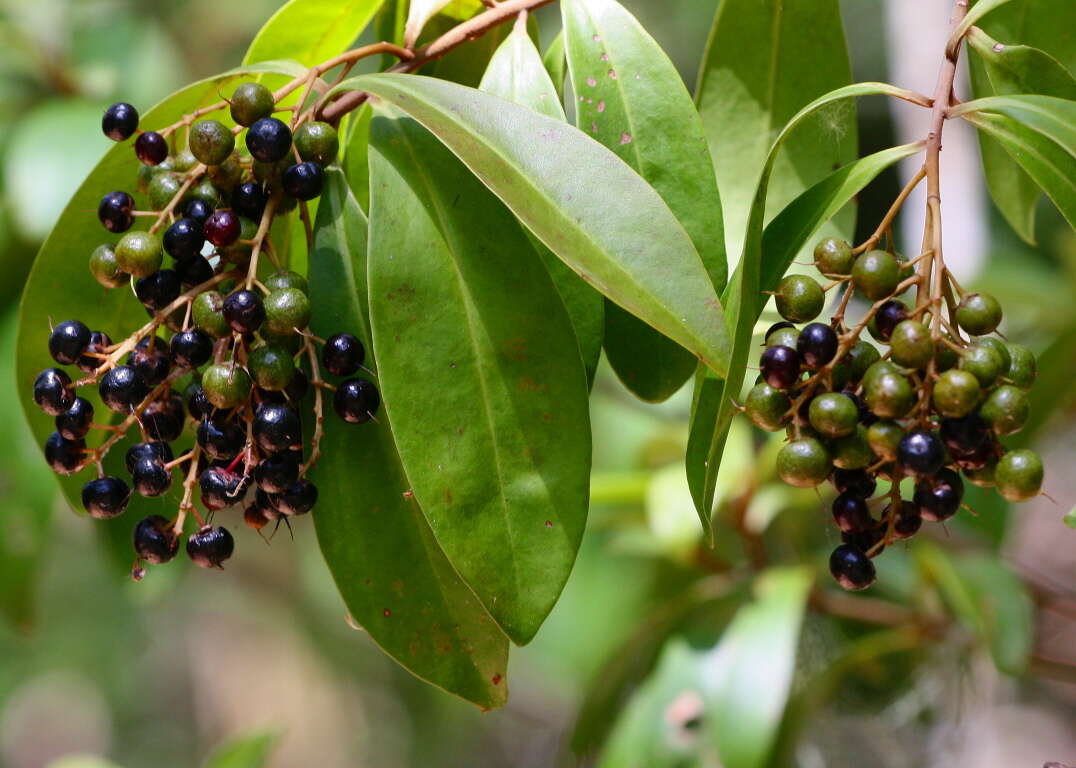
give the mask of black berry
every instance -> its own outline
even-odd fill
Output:
[[[321,167],[313,162],[302,162],[287,168],[282,177],[282,186],[286,194],[299,200],[307,201],[316,198],[321,194],[324,183],[324,173]]]
[[[183,209],[183,216],[193,221],[198,225],[203,226],[214,211],[214,207],[201,198],[195,198],[187,202]]]
[[[122,365],[111,369],[103,375],[98,386],[98,392],[104,404],[113,411],[127,413],[148,394],[148,388],[144,380],[134,367],[127,365]]]
[[[832,504],[832,511],[834,519],[841,531],[852,532],[859,532],[869,530],[875,526],[875,522],[871,516],[866,502],[863,498],[847,493],[840,493]]]
[[[127,231],[133,224],[134,201],[130,194],[123,191],[114,191],[105,195],[100,202],[98,208],[98,217],[103,226],[110,232],[119,233]]]
[[[77,396],[69,410],[56,416],[55,421],[56,430],[66,440],[77,440],[83,438],[88,432],[93,419],[94,409],[90,401]]]
[[[936,522],[941,522],[951,517],[959,510],[964,490],[963,483],[958,474],[948,469],[943,469],[935,477],[921,481],[917,484],[913,498],[919,514],[924,519]]]
[[[147,457],[137,461],[132,472],[132,481],[135,491],[146,497],[156,497],[162,495],[168,491],[171,485],[172,477],[171,473],[159,459]]]
[[[177,261],[192,259],[200,254],[205,241],[202,224],[193,219],[185,217],[175,220],[166,231],[162,240],[165,251]]]
[[[273,117],[263,117],[252,124],[249,128],[246,135],[246,145],[251,155],[257,160],[264,163],[274,163],[286,157],[291,147],[292,139],[291,131],[285,123]]]
[[[299,461],[294,451],[282,451],[270,455],[261,461],[254,470],[254,478],[259,488],[268,493],[282,493],[298,480],[299,470]]]
[[[298,413],[293,409],[280,403],[261,403],[256,410],[252,428],[254,440],[263,451],[273,453],[287,449],[301,442],[301,423]]]
[[[172,393],[165,397],[151,402],[142,413],[141,421],[147,435],[155,440],[169,442],[177,440],[182,435],[185,419],[185,415],[182,398],[178,394]]]
[[[892,333],[896,326],[907,318],[908,314],[907,307],[900,300],[892,299],[882,304],[873,319],[872,332],[879,341],[887,342],[891,339]]]
[[[213,460],[230,460],[236,457],[243,448],[245,443],[245,430],[235,423],[219,424],[208,418],[204,418],[199,424],[196,435],[197,441],[207,455]]]
[[[148,387],[153,387],[165,380],[171,369],[172,363],[171,355],[164,340],[155,336],[148,336],[140,341],[128,357],[127,365],[133,367],[143,382]]]
[[[223,305],[223,315],[231,328],[240,333],[252,333],[260,327],[266,316],[264,304],[260,296],[252,290],[239,290],[228,295],[225,299]]]
[[[371,419],[376,412],[380,404],[380,395],[375,385],[367,379],[355,378],[344,381],[338,388],[334,395],[333,406],[340,418],[349,423],[362,423]]]
[[[154,312],[162,310],[177,299],[181,291],[181,283],[178,274],[170,269],[161,269],[151,274],[138,279],[135,283],[135,293],[140,302],[148,309]]]
[[[213,341],[203,331],[193,328],[175,333],[170,342],[170,350],[174,362],[181,367],[197,368],[208,362],[212,356],[213,348]]]
[[[799,380],[801,364],[799,354],[792,348],[782,345],[765,348],[760,360],[762,375],[767,384],[776,389],[789,389]]]
[[[132,445],[125,454],[125,465],[128,473],[132,473],[140,460],[151,459],[163,464],[174,460],[174,454],[169,444],[165,442],[153,441],[154,442],[139,443]]]
[[[166,141],[158,132],[148,131],[139,135],[135,142],[135,152],[138,158],[144,165],[151,166],[160,165],[168,157],[168,146]]]
[[[188,259],[175,262],[174,269],[182,285],[189,288],[203,284],[214,276],[214,270],[208,259],[200,255]]]
[[[864,499],[870,498],[876,490],[876,479],[862,469],[847,470],[843,469],[836,469],[832,476],[833,486],[842,494],[849,493]]]
[[[944,448],[938,438],[931,432],[924,430],[916,430],[906,434],[899,442],[897,452],[897,459],[907,473],[919,476],[932,475],[938,472],[944,461]]]
[[[268,200],[267,196],[262,185],[255,182],[246,182],[236,186],[232,192],[231,207],[238,215],[253,221],[260,221]]]
[[[810,323],[800,332],[797,342],[797,351],[804,364],[809,368],[818,368],[830,362],[836,354],[838,343],[838,339],[834,330],[828,325],[821,323]]]
[[[46,461],[52,470],[58,474],[65,475],[73,474],[80,469],[84,458],[86,446],[84,440],[66,441],[58,432],[54,432],[47,438],[44,448],[44,453]]]
[[[199,475],[199,485],[203,504],[210,510],[217,510],[225,508],[239,502],[241,495],[241,476],[222,467],[209,467]]]
[[[137,129],[139,121],[139,115],[135,107],[127,103],[117,102],[108,107],[102,118],[102,130],[105,136],[117,142],[128,139]]]
[[[92,373],[105,361],[101,358],[92,356],[106,354],[105,350],[112,345],[112,340],[106,333],[99,331],[92,331],[90,335],[90,340],[82,354],[76,362],[77,367],[83,372]]]
[[[187,554],[194,563],[204,568],[221,568],[221,564],[231,556],[234,550],[234,541],[230,533],[223,527],[214,528],[206,526],[188,538],[186,545]]]
[[[337,333],[327,339],[323,348],[322,357],[323,364],[329,373],[338,376],[350,376],[359,370],[364,361],[365,353],[364,346],[358,338],[348,333]]]
[[[831,555],[829,565],[831,574],[841,587],[847,590],[855,591],[867,588],[875,581],[876,573],[874,565],[864,552],[858,548],[847,544],[842,544],[835,549]]]
[[[318,496],[318,492],[315,485],[304,479],[292,484],[282,493],[275,497],[275,509],[288,516],[302,515],[308,512],[315,506]]]
[[[179,542],[170,521],[159,515],[154,515],[141,520],[136,526],[133,533],[133,544],[136,554],[143,560],[152,564],[163,564],[173,559],[177,552]]]
[[[118,516],[125,511],[130,495],[130,489],[121,478],[107,476],[86,482],[81,491],[81,499],[84,507],[90,516],[99,519],[110,519]]]
[[[85,351],[91,340],[91,332],[87,326],[76,320],[68,320],[60,323],[53,328],[48,341],[48,346],[50,354],[55,361],[63,365],[75,364]]]
[[[57,416],[69,410],[74,403],[75,395],[71,380],[67,373],[61,369],[55,368],[50,368],[43,371],[36,377],[33,387],[33,400],[46,414]]]

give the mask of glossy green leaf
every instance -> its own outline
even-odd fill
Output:
[[[958,40],[974,25],[978,23],[980,19],[1001,6],[1009,2],[1009,0],[976,0],[952,34],[951,39]]]
[[[1069,155],[1076,156],[1076,100],[1040,95],[1008,95],[987,97],[963,103],[954,108],[952,114],[958,116],[979,112],[986,112],[1003,114],[1043,135],[1054,142]]]
[[[675,66],[637,20],[614,0],[564,0],[561,4],[568,66],[576,98],[576,125],[613,151],[654,187],[688,232],[718,292],[724,287],[727,271],[719,194],[700,118]],[[649,401],[662,401],[677,391],[696,368],[695,356],[616,305],[607,305],[604,345],[609,362],[623,383],[640,398]]]
[[[716,295],[689,237],[659,195],[613,153],[573,127],[479,91],[432,79],[413,75],[380,74],[360,76],[347,81],[339,87],[364,90],[395,104],[424,125],[445,144],[487,185],[540,240],[602,293],[692,351],[718,372],[725,372],[729,352],[727,330]]]
[[[565,115],[554,85],[544,67],[537,49],[528,34],[518,24],[493,56],[480,85],[480,89],[555,119],[564,120]],[[604,298],[537,239],[531,239],[550,274],[571,318],[589,382],[593,384],[601,352],[604,329]]]
[[[139,164],[128,142],[112,146],[74,194],[38,254],[24,289],[20,306],[16,369],[16,379],[20,400],[36,440],[40,446],[54,429],[54,420],[37,409],[32,400],[32,382],[40,370],[55,365],[46,350],[50,323],[77,318],[93,329],[106,331],[113,339],[120,339],[144,324],[147,316],[130,289],[105,290],[92,277],[87,266],[90,253],[100,243],[115,243],[118,238],[103,230],[94,212],[104,193],[119,189],[130,190],[143,210],[149,209],[142,196],[135,191]],[[259,74],[292,75],[298,66],[293,62],[268,62],[238,69],[197,82],[172,95],[142,115],[142,126],[166,126],[188,113],[219,100],[220,91],[240,79]],[[96,521],[96,526],[122,526],[129,532],[138,516],[155,513],[174,515],[179,499],[176,487],[170,495],[156,499],[133,498],[126,515],[110,521]],[[90,475],[86,472],[57,479],[71,506],[81,511],[80,488]],[[122,474],[124,444],[120,444],[106,457],[105,472]],[[97,400],[96,391],[80,390],[80,395],[89,398],[104,417],[108,412]],[[83,129],[88,132],[98,130],[96,118]],[[92,446],[100,442],[95,437],[87,442]]]
[[[347,50],[375,16],[384,0],[289,0],[266,23],[256,35],[242,60],[244,64],[281,59],[291,59],[309,67],[327,60]]]
[[[696,388],[686,460],[689,485],[705,530],[709,533],[714,490],[727,434],[735,409],[733,400],[739,396],[751,348],[752,331],[764,303],[761,296],[764,264],[769,263],[769,280],[790,255],[799,251],[822,222],[851,198],[890,163],[900,158],[910,147],[887,150],[855,162],[833,173],[787,207],[788,213],[770,223],[776,225],[767,243],[763,227],[768,197],[768,184],[786,138],[814,113],[844,99],[858,96],[901,93],[900,89],[882,83],[863,83],[840,88],[813,101],[794,116],[774,141],[764,167],[753,205],[741,262],[724,293],[726,317],[735,335],[729,378],[721,379],[701,370],[696,376]]]
[[[558,97],[563,98],[567,64],[566,60],[564,34],[561,30],[550,43],[543,55],[543,63],[555,87]]]
[[[422,31],[427,22],[439,13],[444,13],[457,19],[465,18],[483,6],[480,0],[410,0],[407,19],[404,30],[404,44],[410,48],[417,42]]]
[[[586,378],[569,317],[549,276],[516,220],[447,149],[412,119],[378,116],[371,125],[371,207],[369,273],[373,338],[384,402],[395,427],[400,456],[416,497],[447,556],[508,636],[520,645],[530,640],[556,601],[571,570],[586,521],[591,450]]]
[[[372,116],[372,110],[369,104],[365,104],[352,114],[348,129],[344,155],[341,164],[352,191],[364,212],[368,212],[369,200],[369,179],[368,156],[369,127]]]
[[[1076,529],[1076,508],[1072,509],[1063,517],[1063,521],[1066,526],[1072,529]]]
[[[714,664],[706,670],[709,682],[706,697],[708,713],[706,728],[716,743],[722,766],[726,768],[759,768],[765,764],[773,747],[791,687],[800,630],[812,581],[811,571],[803,568],[779,568],[764,572],[756,581],[754,602],[740,609],[714,651]]]
[[[323,455],[311,474],[321,493],[314,519],[320,548],[350,614],[388,654],[414,674],[486,709],[502,705],[506,698],[507,641],[445,557],[416,502],[397,453],[391,414],[382,409],[376,422],[350,426],[328,414],[324,424]],[[357,334],[371,350],[366,281],[367,222],[340,172],[330,170],[315,224],[314,250],[309,278],[312,302],[319,308],[312,321],[312,330],[323,336],[344,330]],[[380,362],[375,354],[372,363],[377,371]]]
[[[1076,78],[1056,59],[1044,51],[1025,45],[1008,45],[996,41],[979,28],[973,28],[967,36],[968,43],[983,63],[993,93],[977,93],[977,96],[1033,94],[1076,100]]]
[[[726,240],[730,261],[741,255],[756,185],[775,136],[796,112],[811,100],[850,82],[851,77],[838,0],[725,0],[720,2],[699,73],[695,96],[702,117],[722,199]],[[856,158],[857,138],[855,108],[848,103],[833,104],[813,115],[787,143],[771,172],[765,218],[772,217],[809,186]],[[855,218],[849,210],[824,232],[850,238]]]
[[[1020,0],[998,8],[978,23],[990,36],[1002,41],[1032,46],[1041,50],[1053,57],[1071,72],[1076,72],[1076,48],[1073,44],[1073,29],[1071,24],[1057,22],[1067,18],[1072,9],[1071,0]]]
[[[203,768],[263,768],[267,763],[280,736],[278,731],[260,731],[238,737],[221,745],[206,759]]]

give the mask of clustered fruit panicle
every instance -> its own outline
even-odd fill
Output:
[[[758,380],[746,398],[745,413],[756,426],[768,431],[785,430],[789,439],[777,456],[777,471],[784,482],[797,487],[815,487],[829,480],[837,492],[831,511],[843,542],[830,555],[830,572],[844,589],[866,589],[877,577],[872,559],[891,543],[916,535],[924,521],[944,522],[961,509],[965,481],[984,487],[993,486],[1008,501],[1026,500],[1040,493],[1044,465],[1037,453],[1024,449],[1007,451],[998,439],[1021,430],[1029,415],[1027,392],[1036,376],[1034,355],[1028,350],[994,335],[1003,314],[997,299],[982,293],[967,293],[944,271],[946,317],[938,300],[906,305],[900,296],[920,281],[911,264],[889,250],[852,247],[840,239],[826,238],[814,250],[815,266],[831,282],[825,289],[811,276],[792,274],[782,278],[774,293],[777,310],[784,319],[767,330]],[[843,315],[854,293],[872,302],[862,322],[850,329]],[[828,289],[840,288],[845,292],[830,323],[817,322]],[[901,480],[912,479],[912,499],[902,499]],[[890,482],[889,491],[876,496],[878,478]],[[866,328],[876,343],[860,337]]]
[[[174,519],[153,514],[134,526],[135,579],[144,575],[144,565],[166,563],[177,554],[188,512],[199,524],[186,540],[186,553],[198,566],[218,567],[233,554],[234,540],[226,528],[209,524],[215,511],[242,504],[244,521],[255,530],[310,511],[317,501],[318,489],[305,476],[320,454],[322,389],[333,390],[333,407],[343,422],[360,423],[373,419],[381,400],[374,382],[355,374],[364,369],[364,345],[352,334],[338,333],[325,342],[309,332],[311,309],[306,278],[277,265],[267,234],[275,217],[321,195],[326,167],[336,160],[339,139],[332,125],[296,117],[291,125],[275,118],[275,95],[259,83],[243,83],[227,103],[235,130],[214,118],[188,119],[160,131],[140,131],[138,110],[126,103],[113,104],[103,115],[102,131],[116,142],[135,137],[134,152],[141,164],[136,187],[152,210],[138,211],[133,195],[123,190],[106,193],[97,209],[100,223],[119,240],[98,246],[89,257],[91,274],[106,289],[129,285],[151,319],[138,331],[119,342],[75,319],[55,324],[48,338],[49,354],[59,366],[76,366],[86,377],[76,380],[61,367],[43,370],[32,385],[38,407],[55,418],[56,431],[45,441],[45,459],[55,472],[69,475],[96,466],[97,477],[84,483],[81,494],[83,506],[93,518],[113,518],[125,512],[133,493],[154,498],[172,490],[174,472],[180,471],[183,494]],[[125,453],[128,480],[104,474],[104,456],[134,428],[141,436]],[[99,423],[92,400],[77,395],[79,388],[95,386],[101,405],[123,417],[116,425]],[[329,374],[345,378],[337,387],[322,380],[315,345],[324,344],[322,366]],[[177,457],[172,446],[186,435],[193,436],[193,446]],[[192,501],[196,485],[208,517],[204,519]],[[86,440],[95,430],[105,436],[98,446],[89,447]],[[140,216],[155,222],[147,229],[133,229]],[[304,445],[303,422],[312,418],[311,436]],[[177,144],[176,129],[187,127],[185,146]],[[245,152],[237,148],[237,136],[245,130]]]

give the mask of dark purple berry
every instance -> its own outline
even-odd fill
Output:
[[[173,559],[178,550],[179,542],[171,522],[162,516],[154,515],[141,520],[135,527],[133,534],[133,546],[138,557],[151,564],[163,564]]]
[[[154,312],[158,312],[164,309],[179,297],[181,290],[181,283],[178,274],[170,269],[161,269],[149,275],[136,280],[134,289],[137,299],[148,309]]]
[[[117,142],[126,140],[138,129],[139,115],[135,107],[127,103],[117,102],[108,107],[102,118],[102,130],[105,136]]]
[[[135,467],[140,460],[151,459],[163,464],[170,462],[175,458],[169,443],[156,441],[154,442],[138,443],[129,447],[125,455],[125,465],[128,473],[133,473]]]
[[[834,519],[841,531],[848,532],[863,532],[874,528],[876,524],[871,515],[866,502],[863,498],[847,493],[842,493],[837,496],[832,505],[832,511]]]
[[[370,420],[377,411],[380,404],[380,395],[375,385],[367,379],[360,378],[348,379],[340,384],[334,395],[333,405],[336,412],[340,418],[349,423],[362,423]]]
[[[838,339],[834,330],[828,325],[821,323],[810,323],[801,331],[797,341],[797,351],[805,366],[812,369],[820,368],[830,362],[836,354],[838,346]]]
[[[172,474],[159,459],[146,457],[137,461],[132,472],[132,481],[135,491],[145,497],[156,497],[164,494],[169,490],[172,480]]]
[[[77,440],[85,437],[89,430],[93,419],[94,411],[93,405],[87,400],[77,396],[69,410],[56,416],[55,421],[56,431],[60,433],[63,438],[69,440]]]
[[[210,360],[213,352],[213,341],[203,331],[193,328],[175,333],[170,342],[170,351],[175,364],[182,367],[198,368]]]
[[[248,290],[238,290],[228,295],[225,299],[223,305],[223,315],[231,328],[240,333],[252,333],[260,327],[265,318],[266,312],[262,299],[256,292]]]
[[[203,231],[206,240],[220,248],[231,246],[238,240],[241,232],[241,223],[239,218],[232,210],[215,210],[205,221]]]
[[[76,362],[77,367],[83,372],[92,373],[105,361],[102,358],[91,356],[95,354],[106,354],[106,349],[112,345],[112,340],[106,333],[99,331],[92,331],[90,335],[90,340],[82,354]]]
[[[925,479],[917,483],[914,496],[914,502],[921,517],[927,521],[940,522],[951,517],[959,510],[964,490],[963,482],[958,474],[948,469],[943,469],[931,478]]]
[[[318,496],[318,492],[315,485],[304,479],[292,484],[275,498],[275,509],[281,513],[290,516],[306,514],[315,506]]]
[[[141,421],[146,434],[154,440],[168,442],[178,440],[182,434],[185,421],[185,413],[182,399],[178,394],[172,393],[165,397],[151,402],[142,413]]]
[[[262,186],[255,182],[246,182],[236,186],[232,192],[231,207],[238,215],[252,221],[258,222],[262,217],[268,198]]]
[[[287,168],[282,177],[282,186],[286,194],[299,200],[307,201],[316,198],[321,194],[324,183],[324,173],[321,167],[313,162],[302,162]]]
[[[48,415],[57,416],[69,410],[74,403],[76,397],[71,380],[66,372],[58,368],[50,368],[43,371],[36,377],[33,387],[33,398],[38,407]]]
[[[762,374],[764,381],[772,387],[783,390],[791,388],[800,378],[800,359],[798,353],[790,347],[778,345],[766,348],[760,360]]]
[[[130,495],[130,490],[128,486],[121,478],[107,476],[86,482],[81,491],[81,499],[84,507],[89,515],[97,519],[110,519],[118,516],[125,511]]]
[[[900,300],[892,299],[883,303],[874,317],[874,326],[875,334],[879,341],[887,342],[891,339],[893,331],[897,325],[908,317],[907,307]]]
[[[149,336],[139,341],[135,349],[128,356],[127,365],[133,367],[147,387],[153,387],[165,380],[172,368],[172,358],[165,341],[158,336]]]
[[[70,320],[59,323],[52,329],[48,342],[49,353],[55,361],[63,365],[68,365],[76,363],[86,349],[90,342],[91,334],[89,328],[78,320]]]
[[[246,145],[252,157],[263,163],[275,163],[286,157],[291,148],[292,140],[291,132],[287,124],[273,117],[266,117],[258,120],[249,127],[246,136]]]
[[[139,135],[135,142],[135,152],[138,158],[145,166],[156,166],[163,162],[168,156],[169,151],[166,140],[158,132],[148,131]]]
[[[205,568],[222,568],[221,564],[233,554],[234,548],[234,541],[230,533],[223,527],[214,528],[209,526],[205,526],[188,538],[186,545],[187,554],[194,563]]]
[[[238,455],[245,445],[245,430],[236,423],[218,424],[211,419],[205,418],[199,424],[196,435],[197,441],[209,458],[216,460],[232,460]]]
[[[842,542],[852,546],[861,551],[871,558],[877,557],[885,548],[883,541],[888,528],[885,524],[881,523],[860,531],[845,531],[841,533]]]
[[[835,549],[831,555],[829,562],[830,572],[839,585],[846,590],[855,591],[864,589],[870,586],[876,579],[876,573],[874,565],[862,550],[847,544],[842,544]]]
[[[918,476],[933,475],[942,467],[945,458],[944,449],[939,439],[931,432],[924,430],[916,430],[906,434],[899,442],[897,452],[897,460],[903,467],[906,473]]]
[[[133,213],[135,204],[131,195],[123,191],[114,191],[105,195],[100,201],[97,212],[100,223],[109,231],[115,233],[121,233],[127,231],[133,225],[134,219]]]
[[[214,270],[208,259],[199,255],[183,261],[177,261],[174,266],[174,270],[179,278],[182,285],[189,288],[203,284],[214,276]]]
[[[209,467],[199,475],[199,484],[203,505],[210,510],[219,510],[235,504],[241,499],[241,476],[222,467]]]
[[[165,232],[163,239],[164,250],[177,261],[185,261],[200,255],[205,240],[203,232],[203,224],[189,218],[179,218]]]
[[[903,500],[894,523],[893,533],[897,539],[906,539],[915,535],[921,527],[922,523],[922,518],[919,512],[919,508],[911,501]],[[888,517],[890,507],[886,507],[885,514]]]
[[[832,483],[840,494],[849,493],[864,499],[870,498],[876,490],[876,480],[863,469],[835,469],[832,478]]]
[[[128,365],[122,365],[111,369],[103,375],[98,386],[98,392],[104,404],[111,410],[123,413],[127,413],[144,399],[148,393],[148,388],[145,381],[135,368]]]
[[[215,208],[203,199],[199,198],[194,198],[187,202],[183,209],[183,216],[193,221],[199,226],[204,227],[206,222],[213,213]]]
[[[86,456],[85,452],[86,446],[84,440],[66,441],[58,432],[54,432],[47,438],[44,448],[45,461],[56,474],[67,475],[73,474],[79,470]]]
[[[976,411],[961,418],[946,418],[941,420],[939,434],[946,447],[955,454],[972,453],[991,440],[990,426],[982,416]]]
[[[322,354],[322,360],[326,369],[330,374],[338,376],[350,376],[359,370],[364,360],[365,353],[364,346],[358,338],[348,333],[340,333],[332,335],[326,340]]]
[[[298,413],[293,409],[280,403],[262,403],[256,408],[252,430],[254,439],[261,450],[270,453],[286,450],[301,442],[301,423]]]
[[[209,400],[202,387],[196,384],[191,384],[185,393],[187,410],[191,417],[197,421],[207,418],[213,413],[214,407]]]
[[[276,494],[285,492],[292,485],[297,482],[299,473],[299,460],[293,451],[282,451],[268,456],[255,467],[254,474],[255,481],[260,489],[268,493]]]

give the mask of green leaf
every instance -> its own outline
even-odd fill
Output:
[[[953,116],[962,116],[977,112],[987,112],[1003,114],[1043,135],[1057,144],[1069,155],[1076,157],[1076,101],[1041,95],[1010,95],[987,97],[963,103],[952,110]]]
[[[204,764],[203,768],[261,768],[266,765],[273,749],[280,736],[278,731],[260,731],[241,736],[223,744],[213,751]]]
[[[391,102],[420,122],[450,148],[550,249],[608,297],[693,352],[718,372],[725,372],[729,352],[727,331],[716,295],[688,235],[657,193],[608,149],[568,125],[481,92],[434,79],[410,75],[377,74],[354,77],[338,87],[360,89]]]
[[[754,602],[740,609],[714,651],[714,664],[707,669],[709,683],[706,699],[709,716],[706,727],[716,744],[724,768],[758,768],[764,765],[773,747],[791,686],[801,625],[812,580],[811,570],[803,568],[775,568],[763,573],[756,582]]]
[[[978,24],[995,39],[1016,42],[1038,48],[1056,59],[1069,71],[1076,71],[1076,47],[1072,43],[1072,24],[1058,23],[1058,19],[1066,19],[1072,8],[1070,0],[1021,0],[999,8]]]
[[[1064,516],[1063,521],[1066,526],[1073,529],[1076,529],[1076,508],[1071,510]]]
[[[441,551],[417,503],[412,499],[393,435],[392,414],[381,411],[378,422],[354,426],[333,418],[325,419],[322,457],[311,473],[320,490],[320,503],[314,517],[320,548],[351,615],[388,654],[414,674],[485,709],[502,705],[506,698],[507,641]],[[314,253],[309,277],[312,302],[319,308],[312,322],[313,331],[323,336],[346,329],[357,334],[371,350],[366,283],[366,220],[340,171],[329,171],[315,224]]]
[[[51,318],[53,322],[77,318],[93,329],[106,331],[113,339],[121,339],[145,323],[145,312],[127,287],[108,291],[95,282],[87,266],[90,253],[100,243],[114,243],[118,238],[105,232],[93,214],[104,192],[119,189],[134,190],[139,165],[128,143],[114,144],[79,187],[37,255],[23,292],[20,307],[17,347],[16,378],[19,397],[37,443],[41,446],[54,428],[54,419],[42,413],[32,402],[32,382],[40,370],[56,365],[46,351]],[[294,74],[295,62],[267,62],[234,70],[191,84],[144,113],[141,122],[144,127],[169,125],[194,110],[219,101],[219,92],[229,84],[256,74]],[[133,498],[127,515],[111,521],[95,521],[96,526],[123,526],[129,533],[137,517],[155,513],[173,516],[179,501],[178,487],[171,494],[157,499]],[[72,508],[81,511],[80,488],[89,479],[88,472],[59,478],[59,484]],[[124,442],[111,451],[105,462],[106,473],[122,474]],[[108,414],[92,387],[79,393],[94,403],[96,411],[104,417]],[[144,197],[134,192],[139,209],[149,210]],[[96,131],[95,125],[86,125],[85,131]]]
[[[614,0],[564,0],[561,4],[568,64],[576,96],[576,125],[617,154],[655,188],[689,234],[717,291],[723,288],[727,274],[720,200],[700,118],[673,63],[633,16]],[[617,306],[607,305],[604,345],[609,362],[623,383],[642,400],[661,401],[675,393],[697,367],[692,354]]]
[[[735,335],[729,377],[721,379],[701,370],[697,375],[686,461],[690,488],[705,531],[709,532],[714,490],[727,434],[735,409],[733,400],[739,396],[750,352],[753,327],[762,309],[762,269],[769,253],[783,254],[770,260],[769,280],[789,254],[796,253],[823,221],[885,168],[878,161],[893,163],[910,147],[895,148],[852,163],[817,184],[786,209],[790,212],[772,223],[777,225],[766,243],[763,226],[768,197],[768,185],[785,139],[813,113],[845,98],[875,94],[901,94],[901,89],[882,83],[863,83],[840,88],[817,99],[794,115],[774,142],[767,157],[752,207],[743,254],[738,268],[724,293],[726,318]]]
[[[373,111],[367,102],[351,115],[341,166],[349,183],[351,189],[363,211],[368,213],[369,201],[369,179],[368,156],[369,127]]]
[[[1056,59],[1044,51],[1025,45],[1008,45],[999,43],[977,27],[969,31],[967,38],[969,44],[984,66],[993,93],[977,93],[977,96],[1035,94],[1072,100],[1076,98],[1076,78]]]
[[[798,110],[811,100],[850,82],[851,77],[838,0],[725,0],[719,6],[698,77],[695,96],[702,117],[722,199],[726,239],[730,260],[741,253],[755,190],[774,137]],[[834,104],[810,118],[786,144],[780,160],[772,170],[766,213],[767,219],[781,210],[800,193],[833,170],[855,159],[857,144],[855,110],[847,104]],[[851,211],[841,215],[825,233],[850,238],[855,220]]]
[[[281,59],[292,59],[310,68],[347,50],[374,17],[385,0],[289,0],[266,23],[256,35],[242,60],[244,64]]]
[[[529,641],[554,605],[571,570],[584,528],[588,505],[591,446],[586,379],[569,318],[549,276],[516,220],[436,139],[411,119],[378,116],[371,126],[371,207],[369,272],[374,349],[386,408],[395,426],[399,453],[416,497],[447,556],[508,636],[520,645]]]
[[[493,56],[480,85],[480,89],[555,119],[564,120],[565,115],[555,88],[544,67],[537,49],[526,31],[517,23],[511,34]],[[532,242],[544,262],[569,313],[587,374],[588,381],[592,386],[600,357],[604,330],[604,298],[536,239],[532,238]]]
[[[964,34],[984,16],[1001,6],[1009,2],[1009,0],[976,0],[961,22],[953,32],[950,39],[954,41],[959,41]]]
[[[482,3],[478,0],[411,0],[404,30],[404,45],[411,48],[418,40],[423,28],[430,19],[439,13],[443,13],[457,19],[466,18],[474,12],[482,7]]]
[[[563,98],[566,75],[566,60],[564,34],[562,29],[552,40],[543,56],[543,63],[553,83],[559,98]]]

